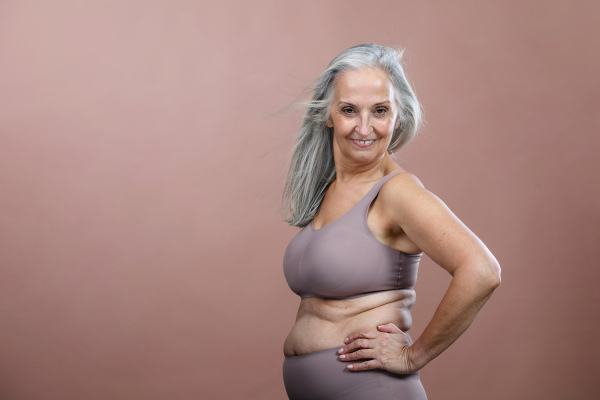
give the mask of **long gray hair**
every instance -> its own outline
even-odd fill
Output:
[[[421,112],[419,103],[405,76],[400,61],[403,52],[374,44],[362,44],[347,49],[334,58],[323,73],[316,79],[312,98],[309,102],[293,153],[283,193],[283,211],[289,225],[301,227],[307,226],[318,212],[328,186],[336,177],[333,153],[333,129],[326,126],[334,93],[333,86],[335,77],[342,72],[370,67],[380,68],[387,73],[395,89],[395,98],[399,111],[400,125],[393,133],[387,152],[392,153],[407,144],[416,135],[421,119]]]

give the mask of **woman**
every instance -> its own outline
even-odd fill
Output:
[[[416,134],[420,119],[419,105],[399,63],[400,54],[390,48],[369,44],[352,47],[338,55],[319,77],[300,132],[287,179],[284,198],[289,224],[303,228],[290,243],[284,256],[284,272],[289,285],[302,298],[294,326],[284,344],[284,379],[289,399],[427,399],[419,378],[419,370],[453,343],[468,327],[500,281],[500,266],[487,248],[436,196],[426,190],[416,177],[406,172],[391,159],[390,154],[407,144]],[[411,326],[410,312],[415,300],[414,286],[419,260],[423,252],[452,275],[451,283],[436,312],[421,336],[413,342],[406,332]]]

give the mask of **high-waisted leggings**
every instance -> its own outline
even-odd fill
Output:
[[[337,351],[339,347],[298,356],[287,356],[284,361],[283,368],[283,375],[285,387],[290,400],[410,400],[426,400],[427,398],[419,376],[419,372],[405,375],[395,374],[379,369],[363,371],[351,371],[346,368],[349,363],[339,360]]]

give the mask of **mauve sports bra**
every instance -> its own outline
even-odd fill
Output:
[[[290,288],[302,298],[311,297],[334,299],[343,299],[356,297],[380,291],[412,288],[416,282],[419,261],[423,253],[413,254],[405,253],[386,246],[374,237],[367,225],[367,215],[370,205],[386,181],[400,172],[395,172],[384,177],[356,204],[338,219],[320,229],[314,229],[312,222],[301,230],[291,241],[286,250],[283,262],[284,274]]]

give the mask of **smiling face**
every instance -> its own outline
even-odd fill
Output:
[[[336,164],[340,162],[349,166],[369,165],[382,159],[386,153],[394,131],[400,124],[394,88],[386,72],[378,68],[363,68],[363,69],[347,71],[339,74],[334,81],[334,94],[327,126],[333,129],[333,147]]]

